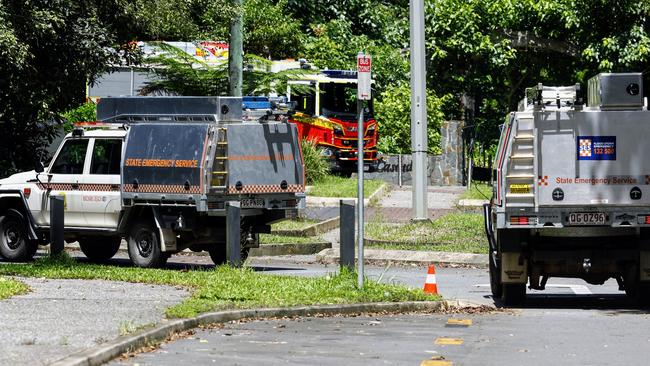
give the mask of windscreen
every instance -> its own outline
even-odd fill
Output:
[[[326,117],[330,117],[345,120],[354,120],[357,115],[357,86],[353,83],[320,83],[320,100],[321,114]],[[373,104],[371,99],[366,105],[367,109],[364,113],[365,119],[373,118]]]

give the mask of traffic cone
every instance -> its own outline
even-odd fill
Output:
[[[438,294],[437,287],[435,271],[435,269],[434,265],[429,265],[427,275],[424,286],[424,291],[425,293],[434,294]]]

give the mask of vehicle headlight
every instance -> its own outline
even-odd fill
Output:
[[[337,135],[343,135],[343,131],[341,127],[337,125],[336,124],[333,128],[334,130],[334,134]]]

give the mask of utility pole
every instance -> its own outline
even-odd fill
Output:
[[[423,221],[428,220],[427,201],[428,174],[427,157],[428,143],[427,139],[426,86],[424,20],[425,16],[424,0],[410,0],[410,53],[411,75],[411,138],[413,169],[412,198],[413,209],[412,216],[412,221]]]
[[[232,4],[235,8],[236,14],[231,22],[230,32],[229,55],[229,90],[231,96],[242,96],[243,64],[243,0],[232,0]]]

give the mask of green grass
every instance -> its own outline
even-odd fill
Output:
[[[366,238],[383,241],[387,243],[377,243],[367,244],[370,247],[389,249],[433,251],[475,253],[487,253],[487,244],[483,228],[483,220],[482,215],[473,213],[450,213],[430,223],[389,224],[381,222],[371,222],[366,225]]]
[[[357,179],[328,175],[326,178],[320,181],[316,182],[308,193],[309,196],[324,197],[357,197]],[[368,198],[373,193],[383,184],[383,181],[377,180],[364,180],[364,198]]]
[[[476,183],[472,182],[470,189],[467,190],[459,196],[459,199],[472,199],[489,200],[492,196],[492,185],[484,183]]]
[[[12,279],[0,277],[0,300],[4,300],[13,296],[23,294],[29,292],[29,287],[25,284],[19,281]]]
[[[298,218],[299,219],[280,221],[282,222],[272,224],[272,231],[280,231],[278,230],[286,231],[295,230],[295,231],[304,229],[319,222],[315,220]]]
[[[291,236],[286,235],[264,234],[260,234],[260,244],[304,244],[319,243],[324,241],[318,237]]]
[[[86,279],[120,281],[185,287],[191,290],[191,296],[179,304],[166,309],[167,318],[178,318],[191,317],[204,312],[227,309],[235,309],[261,307],[281,307],[320,304],[339,304],[365,302],[436,300],[438,297],[426,294],[419,290],[395,285],[381,284],[368,280],[362,289],[356,289],[357,278],[356,274],[344,271],[340,273],[316,278],[297,277],[261,274],[250,268],[234,269],[223,265],[209,270],[194,270],[186,271],[159,269],[147,269],[78,263],[67,255],[58,259],[40,258],[33,263],[25,264],[7,264],[0,266],[0,274],[31,277],[65,279]]]

